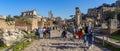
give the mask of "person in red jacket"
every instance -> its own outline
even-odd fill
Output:
[[[78,37],[81,41],[82,39],[82,27],[81,26],[79,27],[77,33],[78,31]]]

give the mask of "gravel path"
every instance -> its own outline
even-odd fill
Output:
[[[97,46],[93,45],[93,48],[92,49],[88,49],[77,39],[64,38],[60,38],[60,33],[62,33],[56,30],[52,31],[52,32],[51,36],[52,34],[52,38],[48,39],[44,39],[36,40],[26,48],[22,51],[111,51],[105,48],[101,48]],[[69,34],[69,36],[70,36],[70,35]]]

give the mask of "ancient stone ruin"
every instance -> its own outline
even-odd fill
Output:
[[[15,25],[14,21],[8,22],[5,21],[5,19],[0,19],[0,24],[1,22],[0,27],[0,45],[4,45],[9,46],[13,44],[15,42],[19,40],[24,37],[24,33],[25,35],[26,33],[18,29],[15,29]]]
[[[8,29],[10,30],[4,29],[0,29],[0,33],[1,31],[0,36],[0,45],[4,45],[9,46],[13,44],[14,42],[18,41],[22,38],[23,38],[26,33],[20,30],[16,29]]]

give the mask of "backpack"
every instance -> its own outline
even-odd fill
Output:
[[[65,30],[61,33],[63,34],[67,34],[67,32]]]
[[[38,35],[38,29],[36,29],[35,35]]]
[[[88,33],[88,26],[86,26],[85,29],[85,33]]]
[[[86,34],[84,29],[82,29],[82,34],[85,35]]]

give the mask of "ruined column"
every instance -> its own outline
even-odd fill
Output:
[[[79,27],[81,23],[81,13],[79,7],[76,7],[76,12],[75,16],[76,16],[75,20],[76,22],[76,26]]]

